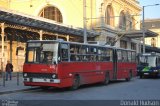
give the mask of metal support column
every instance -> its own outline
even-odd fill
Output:
[[[12,52],[13,54],[12,45],[12,41],[13,41],[11,36],[10,43],[10,61],[12,64]]]
[[[58,40],[58,34],[56,34],[56,40]]]
[[[19,54],[17,54],[17,86],[19,86]],[[18,38],[17,41],[17,50],[19,47],[19,36],[16,38]]]
[[[43,30],[40,30],[39,35],[40,33],[40,40],[43,40]]]
[[[87,43],[87,35],[86,22],[86,0],[83,0],[83,21],[84,29],[84,33],[83,37],[84,39],[84,43]]]
[[[68,34],[66,38],[67,40],[68,42],[69,40],[69,36]]]
[[[4,30],[5,28],[5,24],[3,23],[1,23],[1,35],[2,39],[1,44],[2,42],[1,46],[2,45],[1,58],[2,56],[2,64],[0,65],[2,65],[1,69],[2,67],[2,71],[3,81],[3,86],[5,86],[5,75],[4,62],[4,58],[5,60],[4,55],[4,39],[5,35],[3,34],[5,34]]]
[[[146,6],[143,6],[143,17],[142,26],[143,30],[142,28],[143,32],[143,53],[145,53],[145,33],[144,20],[144,7]]]

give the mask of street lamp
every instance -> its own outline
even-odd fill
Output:
[[[143,53],[145,53],[145,32],[144,19],[144,9],[145,7],[154,6],[160,5],[160,4],[155,4],[153,5],[149,5],[143,6],[143,17],[142,26],[143,30],[142,28],[143,32]]]

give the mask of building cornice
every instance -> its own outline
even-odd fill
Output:
[[[131,6],[132,8],[133,6],[136,10],[141,11],[142,9],[138,3],[134,1],[130,0],[116,0],[115,2],[119,3],[120,5],[122,1],[123,2]]]
[[[138,10],[141,11],[142,9],[138,3],[132,0],[121,0],[128,4],[132,6]]]
[[[156,18],[158,19],[145,19],[145,22],[151,22],[160,21],[160,18]]]

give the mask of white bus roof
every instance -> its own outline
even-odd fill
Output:
[[[104,45],[90,44],[86,43],[86,44],[78,42],[70,42],[66,41],[59,39],[61,40],[30,40],[26,42],[61,42],[65,43],[74,44],[84,45],[88,46],[86,45],[91,46],[102,47],[106,47],[114,49],[121,50],[134,51],[135,53],[135,50],[128,49],[120,48],[113,46],[108,45]]]

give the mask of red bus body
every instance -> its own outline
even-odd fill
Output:
[[[65,87],[69,87],[73,86],[74,81],[73,81],[75,76],[79,76],[79,85],[96,83],[98,82],[102,82],[104,81],[106,77],[106,73],[108,73],[109,81],[113,80],[124,79],[128,79],[128,78],[136,76],[136,61],[124,62],[123,62],[119,60],[118,62],[118,55],[115,55],[118,49],[110,47],[109,48],[113,53],[111,58],[113,59],[110,61],[95,61],[97,60],[92,61],[71,61],[71,59],[68,60],[70,61],[62,61],[63,54],[60,55],[61,59],[56,62],[50,63],[52,64],[44,63],[28,62],[26,59],[26,61],[23,68],[24,84],[24,85],[29,86],[46,86],[62,88]],[[69,44],[69,48],[70,47],[77,44],[75,43],[62,42],[56,41],[58,44],[61,43]],[[99,46],[94,45],[95,49],[96,47],[95,52],[98,53]],[[136,53],[133,50],[129,51],[123,49],[119,49],[120,51],[124,50],[124,51]],[[91,48],[92,48],[92,45],[86,45],[86,47]],[[61,49],[59,45],[58,48],[58,54]],[[98,55],[94,54],[95,58],[98,59]],[[35,41],[38,42],[48,42],[46,41]],[[34,43],[34,41],[31,41],[27,43]],[[83,57],[84,57],[82,53],[81,55],[77,55]],[[28,53],[28,55],[31,54],[35,54],[33,53]],[[71,57],[71,52],[68,57]],[[107,46],[102,48],[108,48]],[[78,44],[78,46],[78,48],[80,44]],[[83,43],[82,45],[85,46]],[[27,48],[29,48],[28,45]],[[30,47],[33,48],[35,47]],[[27,58],[27,54],[26,57]]]

